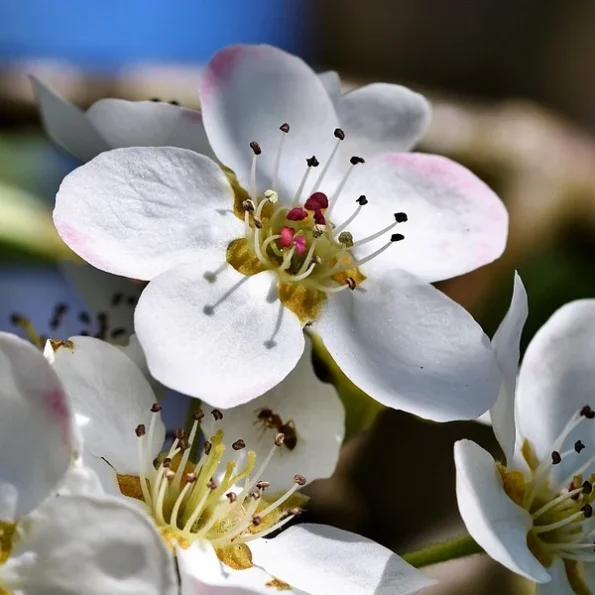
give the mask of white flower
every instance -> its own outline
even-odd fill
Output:
[[[206,136],[200,112],[182,107],[175,102],[171,103],[159,101],[131,101],[109,98],[98,100],[84,112],[56,94],[35,77],[31,79],[45,130],[54,142],[82,161],[88,161],[102,152],[115,148],[141,146],[171,146],[189,149],[208,155],[212,154]]]
[[[492,405],[498,392],[499,374],[488,339],[469,314],[427,283],[467,272],[496,258],[503,251],[507,230],[507,214],[501,202],[491,190],[464,168],[439,156],[395,153],[360,157],[342,153],[343,139],[350,138],[349,119],[343,132],[335,109],[319,79],[300,59],[266,46],[235,46],[218,53],[208,65],[201,87],[203,117],[210,144],[221,162],[232,169],[249,196],[212,161],[193,152],[172,148],[128,148],[104,153],[66,177],[58,194],[54,218],[59,234],[76,253],[98,268],[114,274],[151,281],[142,294],[135,316],[135,327],[153,376],[165,385],[222,408],[242,404],[276,386],[295,366],[304,351],[303,325],[312,323],[341,369],[360,388],[384,404],[440,421],[478,416]],[[382,104],[383,88],[366,92]],[[263,194],[273,188],[273,202]]]
[[[274,593],[277,588],[298,593],[325,594],[334,589],[342,593],[414,593],[433,582],[385,548],[362,537],[325,526],[307,524],[289,528],[273,540],[265,538],[294,519],[307,499],[297,491],[311,479],[333,473],[343,435],[344,412],[333,388],[315,379],[310,362],[310,345],[295,370],[276,388],[249,404],[231,410],[196,413],[193,427],[188,437],[180,430],[171,446],[162,453],[165,431],[159,406],[145,377],[120,349],[93,338],[74,337],[53,352],[53,366],[72,398],[85,447],[83,459],[98,472],[106,490],[142,501],[167,543],[177,552],[184,594],[220,589],[224,592]],[[198,454],[198,464],[191,463],[192,444],[197,440],[200,423],[209,439]]]
[[[120,499],[75,493],[86,489],[88,474],[75,469],[76,477],[68,478],[67,473],[74,456],[75,441],[70,404],[58,378],[39,350],[14,335],[0,333],[0,498],[0,592],[22,595],[78,595],[82,593],[93,595],[140,593],[151,595],[174,595],[177,591],[173,560],[147,516]],[[65,481],[67,487],[55,496]]]
[[[471,535],[489,555],[515,572],[537,582],[537,595],[587,595],[595,592],[595,528],[592,505],[594,499],[595,445],[594,419],[595,369],[592,362],[595,345],[595,300],[579,300],[566,305],[557,311],[535,336],[527,350],[516,383],[520,336],[527,313],[526,293],[517,277],[512,305],[494,340],[504,377],[503,393],[491,413],[494,429],[506,457],[506,464],[497,464],[489,453],[467,439],[456,443],[457,495],[461,514]]]

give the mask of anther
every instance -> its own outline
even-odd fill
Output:
[[[589,405],[585,405],[582,409],[581,408],[580,415],[585,417],[588,419],[594,419],[595,417],[595,413]]]
[[[215,409],[212,410],[211,413],[213,417],[216,421],[221,421],[219,420],[223,419],[223,414],[221,411],[221,410],[215,408]]]
[[[334,136],[338,139],[342,141],[345,138],[345,134],[343,130],[339,128],[336,128],[334,131]]]
[[[228,499],[231,504],[237,500],[237,494],[234,493],[234,492],[230,492],[226,494],[226,496]]]
[[[240,450],[246,447],[246,444],[244,440],[240,439],[237,439],[232,445],[233,450]]]
[[[348,231],[344,231],[339,234],[338,238],[338,242],[344,245],[348,248],[352,247],[354,243],[352,234]]]
[[[292,221],[300,221],[308,217],[308,213],[303,209],[299,207],[291,209],[286,215],[286,219]]]
[[[585,480],[582,485],[582,493],[588,495],[586,494],[590,494],[593,490],[593,486],[590,482]]]
[[[213,490],[215,490],[218,486],[218,485],[215,481],[211,479],[206,485],[208,489]]]
[[[162,409],[162,405],[158,403],[154,403],[151,407],[150,411],[154,413],[160,412]]]
[[[198,409],[192,413],[192,417],[194,421],[196,421],[200,422],[204,417],[204,412],[201,410],[203,409]]]
[[[396,222],[401,223],[408,221],[408,217],[406,213],[402,212],[397,212],[399,213],[395,213],[394,215]]]
[[[149,100],[152,102],[159,102],[161,101],[160,98],[154,97]]]
[[[405,236],[401,234],[397,233],[396,234],[392,234],[390,240],[391,242],[395,242],[400,241],[405,239]]]
[[[304,207],[309,210],[314,211],[328,208],[329,203],[327,195],[322,192],[315,192],[305,201]]]
[[[284,443],[285,437],[286,436],[282,433],[279,433],[275,436],[274,443],[276,446],[280,446]]]
[[[194,473],[188,473],[184,475],[185,482],[188,483],[192,483],[196,482],[198,476]]]
[[[252,212],[255,210],[255,206],[254,202],[250,199],[247,199],[242,202],[242,208],[247,212]]]
[[[294,483],[295,483],[301,486],[304,486],[307,482],[306,478],[304,476],[297,474],[296,474],[293,479]]]
[[[256,487],[260,490],[264,490],[269,487],[270,487],[270,483],[266,481],[259,481],[258,483],[257,481]]]
[[[317,167],[319,166],[319,162],[315,156],[311,156],[313,157],[306,159],[307,165],[309,167]]]
[[[137,436],[137,437],[141,437],[145,435],[146,431],[146,428],[144,424],[140,424],[136,427],[135,432]]]
[[[294,516],[292,517],[297,517],[301,515],[303,511],[302,509],[298,507],[294,507],[288,511],[289,515]]]
[[[346,283],[350,290],[354,291],[356,287],[356,283],[355,281],[352,277],[348,277],[346,280]]]
[[[81,311],[78,315],[78,319],[81,323],[86,325],[90,324],[91,320],[89,313],[85,311]],[[113,304],[113,298],[112,300],[112,306]]]
[[[260,516],[256,515],[252,517],[252,523],[254,526],[258,526],[260,525],[262,521]]]
[[[165,477],[168,481],[172,481],[175,477],[176,475],[174,471],[173,471],[170,470],[165,473]]]
[[[559,464],[560,463],[562,459],[560,453],[557,451],[553,451],[551,454],[552,464],[555,465]]]
[[[278,202],[278,193],[271,189],[269,189],[264,192],[264,196],[270,203],[274,204]]]
[[[254,141],[250,142],[250,147],[255,155],[260,155],[262,151],[261,152],[261,148],[258,142]]]
[[[190,443],[188,439],[184,437],[178,440],[178,446],[182,452],[186,450],[190,447]]]
[[[321,237],[326,231],[326,225],[322,224],[315,224],[313,228],[312,233],[315,239],[316,238]]]
[[[285,133],[287,133],[290,131],[290,127],[288,123],[284,123],[280,126],[280,130]]]
[[[26,321],[25,317],[19,314],[15,313],[14,313],[10,315],[10,318],[11,324],[17,326],[22,324]]]
[[[208,440],[204,442],[204,446],[203,446],[205,454],[208,455],[210,454],[212,447],[212,443]]]
[[[174,106],[178,106],[180,105],[179,101],[175,100],[171,100],[169,103]]]
[[[367,204],[368,204],[368,200],[365,195],[361,195],[356,201],[359,205],[363,206]]]
[[[162,465],[165,468],[170,468],[172,463],[172,459],[168,457],[167,457],[163,460]]]
[[[590,504],[586,504],[579,510],[584,513],[585,518],[591,518],[593,513],[593,509],[591,505]]]
[[[365,161],[362,157],[356,156],[352,156],[350,159],[350,163],[353,165],[361,164],[365,163]]]
[[[316,209],[314,213],[314,218],[315,224],[320,225],[326,225],[326,220],[320,209]]]
[[[578,453],[580,453],[585,447],[581,440],[578,440],[574,445],[574,450]]]
[[[255,490],[248,496],[255,500],[259,500],[260,499],[262,495],[259,489]]]
[[[179,428],[175,430],[175,438],[179,440],[183,439],[186,437],[186,433],[184,429],[183,428]]]

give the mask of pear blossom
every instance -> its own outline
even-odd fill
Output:
[[[174,595],[178,591],[172,558],[148,517],[136,507],[116,498],[84,493],[84,484],[89,485],[89,476],[84,469],[73,469],[73,477],[68,477],[78,443],[75,436],[72,413],[69,401],[55,372],[39,350],[27,342],[9,333],[0,333],[0,402],[2,406],[0,427],[0,592],[27,595],[77,595],[81,593],[92,595],[141,593],[149,595]]]
[[[467,272],[496,259],[503,250],[507,232],[507,213],[498,197],[469,171],[445,158],[432,155],[396,153],[344,155],[342,147],[356,123],[346,120],[344,129],[336,109],[319,78],[300,59],[268,46],[235,46],[217,53],[206,68],[200,88],[202,116],[209,143],[225,170],[203,155],[179,148],[126,148],[105,152],[67,176],[57,194],[54,221],[61,236],[76,253],[97,268],[121,276],[149,281],[135,313],[135,329],[153,376],[167,386],[223,409],[245,403],[273,388],[295,367],[304,350],[303,326],[310,324],[349,379],[380,403],[439,421],[479,416],[494,403],[499,387],[499,371],[488,339],[469,314],[429,283]],[[384,88],[367,92],[381,102]]]
[[[592,354],[595,347],[595,300],[579,300],[560,307],[537,333],[528,347],[519,370],[518,365],[520,336],[527,313],[526,294],[518,277],[511,307],[494,340],[496,352],[503,372],[503,390],[491,414],[494,429],[506,458],[505,463],[497,463],[490,454],[472,441],[464,440],[455,443],[456,486],[459,509],[470,534],[490,556],[513,571],[536,582],[536,595],[587,595],[595,592],[595,529],[593,511],[595,472],[595,433],[590,425],[594,423],[595,369],[592,364]]]
[[[104,151],[116,148],[140,146],[171,146],[184,148],[208,155],[212,154],[206,136],[200,112],[180,106],[176,101],[167,102],[156,99],[144,101],[131,101],[113,98],[100,99],[84,111],[58,95],[37,78],[30,76],[36,100],[39,106],[43,125],[49,137],[58,145],[83,162],[91,159]]]
[[[309,479],[330,474],[336,462],[343,436],[344,412],[333,388],[315,379],[310,362],[311,346],[288,378],[270,392],[250,403],[231,410],[195,411],[191,432],[178,431],[172,444],[164,447],[165,432],[160,410],[147,380],[129,357],[118,348],[92,337],[73,337],[66,342],[51,345],[51,362],[72,398],[84,444],[83,460],[96,470],[106,491],[142,502],[165,541],[176,553],[184,594],[218,591],[229,593],[271,593],[277,590],[320,595],[336,588],[342,593],[415,593],[434,582],[386,548],[360,536],[326,526],[307,524],[289,528],[272,540],[268,537],[298,517],[307,498],[298,491]],[[195,462],[190,454],[201,429],[206,438]]]

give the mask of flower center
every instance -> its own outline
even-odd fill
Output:
[[[582,576],[582,562],[595,562],[595,530],[593,512],[595,473],[586,478],[582,475],[595,465],[595,456],[577,462],[573,472],[560,480],[552,478],[552,470],[564,461],[580,455],[585,449],[583,442],[577,439],[571,447],[564,448],[570,434],[586,421],[595,418],[595,413],[589,406],[585,406],[571,418],[558,438],[554,441],[550,454],[542,460],[538,460],[527,440],[523,445],[522,453],[530,469],[529,477],[518,471],[509,471],[504,467],[500,468],[505,491],[514,502],[528,511],[532,515],[533,525],[527,537],[529,549],[544,566],[549,567],[556,556],[562,558],[570,584],[577,595],[592,595]]]
[[[407,221],[407,215],[402,212],[395,213],[391,222],[379,222],[378,229],[366,237],[355,239],[348,228],[358,217],[369,201],[364,194],[355,200],[354,211],[346,220],[336,225],[331,221],[332,212],[354,168],[365,161],[359,156],[350,157],[350,166],[330,195],[321,191],[333,162],[338,158],[338,150],[346,135],[340,128],[334,131],[336,142],[321,172],[307,192],[306,190],[311,174],[320,164],[315,156],[306,159],[305,171],[294,194],[281,200],[276,191],[285,138],[290,131],[289,125],[285,123],[280,127],[281,135],[270,189],[259,195],[256,188],[257,161],[263,150],[257,142],[250,143],[253,154],[249,197],[242,201],[245,237],[233,241],[228,248],[227,261],[240,272],[247,275],[267,270],[275,271],[279,279],[281,300],[308,323],[316,316],[315,307],[304,308],[304,300],[319,304],[327,295],[358,287],[365,279],[359,268],[381,254],[394,243],[405,239],[401,233],[390,233],[394,227]],[[387,236],[387,242],[377,250],[359,259],[354,255],[353,251],[383,236]],[[297,300],[300,304],[292,306],[291,302]]]
[[[135,494],[125,476],[119,476],[120,489],[124,494],[139,497],[145,502],[167,544],[186,548],[198,540],[209,540],[222,561],[234,568],[245,568],[251,565],[250,549],[245,546],[251,541],[267,535],[279,529],[301,513],[300,505],[307,499],[296,491],[307,482],[303,476],[295,474],[293,484],[286,492],[269,496],[264,494],[270,484],[264,479],[268,464],[285,441],[284,433],[276,434],[268,454],[257,468],[255,451],[248,451],[242,469],[238,468],[240,452],[246,448],[245,442],[239,438],[230,445],[235,455],[225,463],[221,462],[228,448],[224,441],[224,433],[217,426],[223,415],[218,409],[212,410],[213,426],[209,433],[210,439],[205,441],[198,462],[190,462],[192,446],[198,436],[198,427],[204,416],[201,411],[195,412],[192,428],[188,437],[183,430],[178,430],[169,451],[159,458],[157,464],[150,460],[155,424],[161,405],[155,404],[151,410],[153,414],[148,430],[144,425],[137,426],[140,492]],[[218,483],[213,478],[222,476]]]

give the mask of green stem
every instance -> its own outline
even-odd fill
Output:
[[[466,535],[434,545],[403,555],[402,558],[414,567],[419,568],[484,552],[484,551],[471,536]]]

